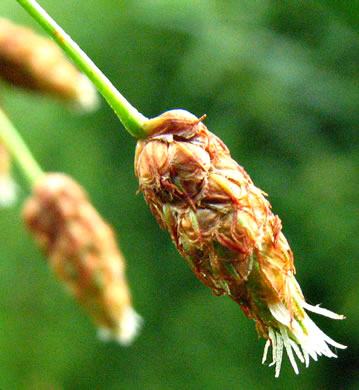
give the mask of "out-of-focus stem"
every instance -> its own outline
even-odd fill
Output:
[[[137,111],[113,85],[110,81],[93,62],[71,38],[46,12],[35,0],[16,0],[41,26],[59,45],[73,61],[87,76],[94,84],[98,90],[103,96],[118,116],[126,129],[131,135],[137,138],[143,138],[147,135],[143,128],[143,123],[148,119]]]
[[[20,135],[14,126],[8,118],[2,109],[0,107],[0,138],[6,146],[14,158],[17,162],[24,175],[28,181],[31,186],[43,172]]]

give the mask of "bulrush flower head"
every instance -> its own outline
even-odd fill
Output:
[[[280,219],[273,214],[265,193],[256,187],[247,173],[232,159],[229,151],[222,141],[208,130],[201,120],[184,110],[172,110],[144,123],[148,138],[138,141],[135,160],[135,172],[145,198],[161,227],[168,230],[178,250],[186,260],[198,278],[217,295],[227,295],[240,305],[246,316],[255,320],[257,331],[267,339],[263,363],[267,355],[268,347],[272,346],[275,375],[279,375],[284,347],[296,374],[298,370],[294,355],[308,366],[310,357],[316,360],[319,355],[336,356],[327,345],[339,348],[346,348],[324,334],[307,315],[306,309],[338,320],[344,317],[324,309],[307,304],[294,275],[293,255],[289,245],[281,230],[282,226]]]
[[[51,39],[39,36],[30,29],[16,25],[4,18],[0,18],[0,77],[12,85],[23,88],[52,95],[69,102],[74,106],[85,111],[90,111],[94,109],[98,106],[98,98],[96,90],[90,81],[69,62],[55,43]]]
[[[0,140],[0,206],[5,207],[12,205],[16,199],[17,190],[17,186],[11,174],[11,157],[9,151],[5,146]]]
[[[51,267],[57,276],[87,311],[99,329],[99,336],[105,339],[114,339],[125,345],[129,344],[136,334],[141,320],[132,307],[129,290],[125,278],[125,264],[124,259],[116,244],[113,232],[89,202],[84,191],[74,180],[63,174],[44,174],[34,186],[32,195],[26,202],[23,213],[26,226],[33,234],[42,249],[49,258]]]

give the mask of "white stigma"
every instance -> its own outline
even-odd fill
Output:
[[[268,304],[270,312],[277,321],[277,328],[270,327],[268,330],[268,339],[265,345],[262,363],[265,363],[270,345],[272,348],[272,352],[273,360],[270,366],[275,365],[275,377],[279,377],[283,354],[283,350],[285,349],[295,373],[299,374],[298,366],[295,359],[295,355],[307,368],[309,365],[309,357],[316,361],[318,356],[337,357],[336,354],[328,347],[330,346],[341,349],[345,349],[347,347],[338,343],[332,339],[323,332],[318,327],[303,310],[305,316],[300,321],[295,318],[291,318],[291,314],[287,308],[283,303]],[[301,303],[302,308],[333,319],[343,319],[345,317],[318,306],[312,306],[302,300]]]

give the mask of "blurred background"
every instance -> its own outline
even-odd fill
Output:
[[[95,206],[114,228],[128,263],[127,272],[135,307],[145,320],[141,334],[131,347],[124,348],[112,343],[101,343],[85,314],[66,293],[47,267],[46,260],[31,240],[20,219],[21,205],[28,195],[28,188],[16,170],[16,179],[21,186],[19,202],[14,208],[0,210],[0,389],[38,390],[199,389],[359,389],[359,282],[358,260],[359,248],[359,9],[357,1],[229,0],[90,0],[44,0],[40,3],[79,44],[137,109],[150,118],[172,108],[185,108],[198,116],[207,113],[206,125],[227,144],[236,160],[245,167],[258,187],[267,192],[274,211],[282,220],[285,234],[294,250],[298,280],[309,303],[318,304],[348,317],[343,323],[312,315],[316,323],[335,340],[350,347],[338,353],[339,359],[321,358],[307,369],[302,364],[297,378],[285,357],[280,378],[274,380],[274,370],[260,364],[265,339],[258,339],[253,322],[245,317],[238,306],[226,297],[216,297],[197,280],[176,250],[165,231],[161,231],[140,194],[136,196],[137,184],[133,171],[135,140],[126,133],[118,119],[103,100],[98,112],[80,116],[57,101],[0,85],[1,99],[8,113],[44,169],[69,173],[86,188]],[[17,23],[41,30],[14,0],[2,0],[1,15]]]

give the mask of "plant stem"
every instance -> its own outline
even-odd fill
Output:
[[[93,62],[59,25],[57,24],[35,0],[16,0],[41,26],[58,44],[73,61],[87,76],[94,84],[98,90],[103,96],[118,116],[126,129],[131,135],[137,138],[143,138],[147,135],[143,128],[143,123],[148,119],[137,111],[113,85],[110,81]]]
[[[24,175],[28,181],[31,186],[43,172],[38,164],[34,158],[20,135],[16,129],[10,121],[2,109],[0,107],[0,138],[10,152],[16,160]]]

